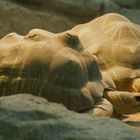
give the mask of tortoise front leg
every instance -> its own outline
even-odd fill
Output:
[[[106,117],[104,116],[108,117],[111,117],[113,114],[113,107],[111,103],[106,99],[104,98],[100,98],[102,99],[95,104],[95,105],[88,113],[92,114],[93,117]]]

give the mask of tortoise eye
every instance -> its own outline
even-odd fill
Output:
[[[140,96],[136,95],[138,96],[135,96],[135,100],[139,102],[140,102]]]

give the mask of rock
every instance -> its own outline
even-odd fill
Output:
[[[138,18],[140,14],[140,10],[138,9],[122,9],[120,12],[120,14],[126,15],[124,16],[129,17],[129,19],[135,23],[136,23],[140,24],[140,18]],[[124,13],[125,13],[126,14],[124,14]]]
[[[1,30],[0,35],[1,37],[10,32],[16,32],[20,34],[27,34],[28,31],[34,28],[40,28],[51,31],[56,32],[60,32],[72,27],[76,25],[77,24],[70,20],[64,15],[58,14],[57,13],[52,11],[46,10],[45,11],[38,7],[32,6],[30,8],[30,5],[25,6],[17,4],[12,1],[6,0],[1,0],[0,3],[0,19],[1,17],[0,26]]]
[[[99,0],[99,2],[95,0],[81,0],[77,1],[73,0],[68,1],[66,0],[50,0],[52,1],[48,0],[14,0],[18,3],[23,4],[28,3],[26,4],[31,4],[37,6],[41,6],[41,7],[46,9],[46,8],[56,12],[66,14],[70,16],[81,16],[82,18],[85,17],[96,16],[98,11],[99,11],[101,7],[101,3]],[[88,7],[88,11],[87,9]]]
[[[28,0],[14,0],[17,2],[22,3],[26,3],[38,6],[41,6],[48,9],[64,14],[67,14],[68,18],[70,16],[78,17],[77,18],[80,24],[80,20],[81,22],[83,18],[87,18],[87,21],[103,14],[110,12],[114,12],[122,14],[125,16],[129,17],[127,18],[135,17],[137,20],[138,16],[139,15],[133,16],[135,12],[136,9],[139,10],[140,4],[139,5],[139,0],[118,0],[80,0],[77,1],[73,0],[68,1],[66,0]],[[132,10],[133,15],[131,14],[127,15],[124,9],[127,10]],[[140,23],[140,19],[136,22]],[[74,10],[71,10],[72,9]]]
[[[73,27],[78,24],[87,22],[91,20],[96,17],[100,16],[106,13],[113,12],[119,13],[127,17],[137,23],[140,23],[139,13],[140,13],[139,7],[140,7],[138,0],[105,0],[79,0],[77,1],[73,0],[67,1],[69,0],[1,0],[0,3],[0,16],[1,20],[0,24],[1,30],[0,35],[1,37],[10,32],[16,32],[20,34],[25,34],[30,30],[34,28],[39,28],[47,30],[53,32],[61,32],[69,29]]]
[[[117,120],[109,118],[93,118],[86,114],[79,114],[68,110],[64,107],[62,105],[58,104],[51,103],[44,99],[45,98],[36,97],[32,95],[24,94],[17,95],[7,96],[0,98],[0,139],[3,140],[41,140],[64,140],[68,139],[77,140],[86,140],[84,139],[93,140],[93,139],[100,140],[124,140],[128,139],[135,140],[139,140],[140,135],[132,130],[129,126]]]
[[[113,1],[122,7],[128,8],[128,9],[132,8],[137,9],[135,8],[140,8],[140,5],[139,0],[113,0]]]

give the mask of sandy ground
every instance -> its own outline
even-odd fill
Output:
[[[134,128],[134,129],[140,133],[140,113],[138,113],[136,114],[124,116],[120,119]]]

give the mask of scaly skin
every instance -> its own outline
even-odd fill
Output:
[[[140,93],[133,93],[121,91],[106,91],[104,95],[105,98],[111,103],[112,103],[114,109],[114,113],[115,112],[119,114],[131,114],[136,113],[140,111]]]

